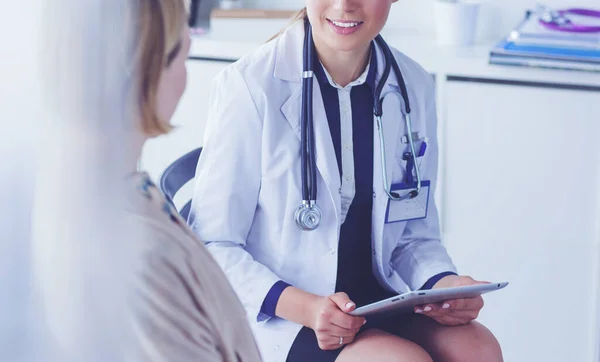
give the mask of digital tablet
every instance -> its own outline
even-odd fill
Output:
[[[466,286],[425,290],[418,290],[399,295],[358,308],[349,314],[355,316],[360,316],[362,317],[387,313],[413,313],[416,306],[432,303],[439,303],[450,300],[474,297],[501,289],[507,286],[509,282],[502,282],[500,283],[494,283]]]

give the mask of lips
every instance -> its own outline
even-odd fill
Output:
[[[360,21],[337,20],[327,19],[328,23],[337,34],[346,35],[352,34],[357,31],[361,27],[364,22]]]

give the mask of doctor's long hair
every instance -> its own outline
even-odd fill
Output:
[[[306,7],[304,7],[294,15],[291,19],[289,24],[275,35],[268,40],[267,43],[280,37],[290,26],[299,21],[301,21],[305,20],[308,16]]]

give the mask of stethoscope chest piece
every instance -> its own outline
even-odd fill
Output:
[[[319,225],[321,221],[321,213],[320,209],[316,204],[304,203],[299,206],[295,213],[295,220],[298,227],[302,230],[307,231],[311,231],[316,229]]]

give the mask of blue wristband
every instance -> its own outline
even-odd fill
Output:
[[[286,288],[290,286],[289,284],[282,281],[278,281],[272,286],[264,300],[261,309],[261,313],[262,313],[270,317],[275,318],[276,317],[275,313],[277,304],[280,297],[282,293]]]
[[[427,281],[420,289],[421,290],[427,290],[433,288],[434,285],[443,278],[450,275],[457,275],[456,273],[452,272],[443,272],[434,276]]]

